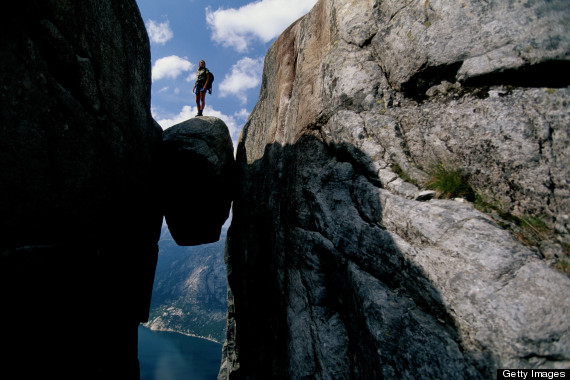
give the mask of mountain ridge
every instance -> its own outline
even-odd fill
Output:
[[[225,335],[225,316],[227,308],[227,295],[224,256],[225,240],[227,229],[222,229],[219,242],[189,247],[181,247],[176,244],[169,231],[167,226],[163,224],[159,248],[159,252],[148,321],[143,325],[153,330],[172,331],[209,340],[221,344]]]

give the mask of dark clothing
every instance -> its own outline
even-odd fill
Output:
[[[205,68],[198,68],[197,73],[197,79],[196,77],[197,82],[201,81],[205,82],[207,78],[207,74],[209,74],[209,70],[208,69],[204,67]]]
[[[201,92],[205,92],[207,90],[204,90],[205,80],[204,78],[204,80],[196,82],[195,93],[198,94]]]

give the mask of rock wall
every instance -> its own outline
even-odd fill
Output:
[[[150,114],[151,67],[149,40],[135,0],[70,1],[60,0],[25,0],[3,6],[0,23],[0,296],[2,307],[0,343],[3,349],[2,372],[21,378],[42,378],[49,374],[65,379],[138,378],[137,329],[139,322],[147,320],[156,265],[162,218],[165,213],[179,244],[198,244],[219,240],[221,227],[229,214],[234,164],[232,143],[225,123],[212,117],[196,120],[173,137],[169,132],[162,141],[162,130]]]
[[[138,322],[147,319],[162,218],[155,186],[156,159],[162,131],[150,115],[150,94],[151,76],[149,43],[144,24],[134,0],[60,1],[25,0],[5,6],[0,17],[0,210],[0,282],[3,370],[12,377],[41,378],[47,374],[62,378],[132,378],[137,371],[136,338]]]
[[[496,368],[564,368],[570,364],[569,277],[545,264],[537,250],[527,247],[470,204],[441,199],[422,202],[415,200],[432,164],[451,162],[466,172],[477,193],[485,195],[512,213],[541,215],[557,230],[561,243],[568,240],[568,102],[570,94],[566,72],[570,57],[569,4],[563,1],[515,2],[366,1],[320,0],[311,12],[288,28],[269,49],[266,57],[260,98],[242,132],[237,153],[239,183],[226,250],[229,293],[227,335],[220,378],[494,378]],[[397,163],[417,185],[404,181],[391,168]]]

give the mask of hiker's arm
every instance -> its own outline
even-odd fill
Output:
[[[206,81],[205,81],[203,89],[205,90],[207,87],[209,81],[210,75],[209,71],[207,74],[206,72]]]

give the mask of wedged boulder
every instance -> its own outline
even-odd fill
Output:
[[[222,225],[227,220],[231,206],[235,164],[233,144],[226,124],[220,119],[213,117],[201,117],[191,119],[176,125],[164,131],[161,156],[163,181],[163,210],[170,232],[176,243],[182,246],[189,246],[210,243],[219,240]]]

